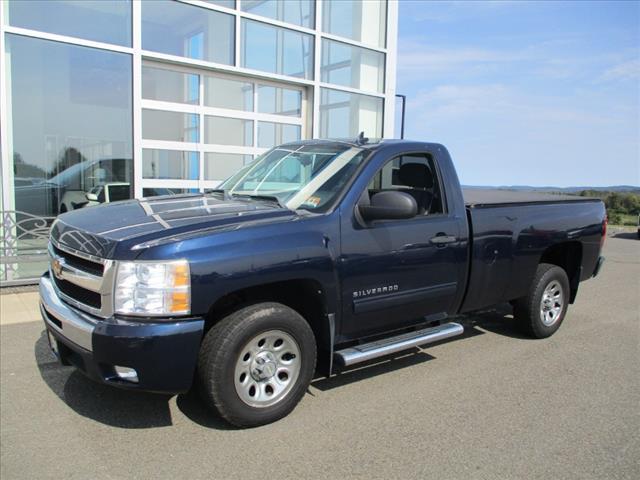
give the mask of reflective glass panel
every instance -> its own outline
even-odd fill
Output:
[[[291,30],[277,27],[254,21],[243,19],[242,24],[242,38],[241,61],[242,67],[273,73],[308,79],[313,79],[313,42],[312,36]]]
[[[181,142],[199,142],[199,116],[195,114],[191,114],[176,112],[142,109],[142,138],[147,139]]]
[[[177,151],[153,149],[143,149],[143,178],[154,179],[173,179],[196,180],[199,178],[199,165],[197,152],[183,151]]]
[[[17,240],[11,255],[26,256],[46,249],[48,226],[59,213],[98,204],[88,200],[87,195],[107,185],[128,196],[132,180],[132,63],[130,55],[15,35],[6,34],[7,91],[11,101],[6,113],[9,137],[1,139],[8,152],[12,168],[3,172],[3,189],[7,187],[14,195],[12,204],[3,207],[18,212],[9,214],[17,224],[14,235]],[[28,278],[40,275],[46,268],[45,263],[19,261],[11,268],[10,279]],[[0,256],[5,256],[4,237],[0,237]],[[0,279],[7,279],[7,272],[0,264]]]
[[[258,147],[264,148],[268,148],[285,143],[292,142],[301,139],[301,127],[298,125],[285,124],[259,121],[258,124]]]
[[[242,0],[241,7],[243,11],[281,21],[309,28],[314,28],[315,17],[314,16],[314,0]]]
[[[302,99],[302,91],[264,85],[259,85],[258,90],[258,111],[262,113],[284,115],[288,115],[297,117],[301,117]]]
[[[234,54],[234,33],[235,23],[234,16],[200,7],[175,2],[161,1],[143,1],[142,6],[142,49],[229,65],[233,64]]]
[[[204,79],[204,102],[206,106],[247,111],[253,111],[253,83],[239,81],[218,77],[205,76]]]
[[[143,188],[143,197],[147,198],[152,197],[159,196],[176,195],[192,193],[198,193],[200,189],[194,188],[179,188],[153,187],[149,187],[147,188]]]
[[[208,153],[210,152],[204,154],[204,180],[223,180],[234,174],[244,166],[253,160],[253,155],[248,155],[221,153]]]
[[[367,49],[349,45],[344,43],[323,39],[322,46],[321,80],[325,82],[359,89],[382,93],[384,88],[384,70],[385,54]]]
[[[25,28],[56,34],[131,47],[131,3],[127,1],[100,1],[90,0],[80,1],[58,0],[30,0],[28,1],[13,1],[7,2],[7,20],[10,25]]]
[[[205,138],[205,143],[222,145],[253,146],[253,121],[240,119],[214,116],[205,116],[204,134]]]
[[[190,74],[166,69],[147,66],[142,66],[142,97],[147,99],[192,104],[197,105],[199,102],[199,76],[195,74]]]
[[[321,93],[320,118],[320,136],[324,138],[333,138],[356,137],[362,130],[367,137],[378,138],[382,136],[383,102],[381,98],[344,92],[330,89],[322,88]]]
[[[230,8],[235,8],[235,0],[203,0],[206,2],[211,4],[225,7]]]
[[[348,38],[371,46],[385,48],[386,22],[386,0],[323,0],[322,27],[324,32]]]

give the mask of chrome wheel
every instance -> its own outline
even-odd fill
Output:
[[[557,322],[562,313],[564,304],[564,294],[562,286],[557,280],[554,280],[548,284],[543,293],[540,308],[540,319],[545,326],[550,326]]]
[[[299,346],[292,336],[280,330],[271,330],[256,336],[243,347],[236,363],[234,384],[237,394],[244,403],[253,407],[269,407],[284,399],[292,389],[298,378],[301,367],[301,358]]]

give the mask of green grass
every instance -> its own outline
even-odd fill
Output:
[[[620,226],[638,226],[638,217],[635,215],[616,213],[611,216],[610,221],[611,225]]]

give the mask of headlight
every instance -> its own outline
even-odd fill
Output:
[[[114,303],[115,312],[119,314],[150,316],[173,315],[184,315],[190,313],[190,274],[189,265],[186,259],[168,262],[118,262],[115,286]]]

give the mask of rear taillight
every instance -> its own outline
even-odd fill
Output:
[[[602,230],[601,245],[601,249],[604,245],[605,241],[607,232],[608,221],[608,217],[609,216],[605,215],[602,225]]]

